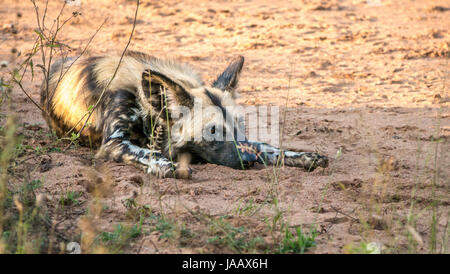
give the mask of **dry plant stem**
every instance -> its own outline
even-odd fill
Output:
[[[24,88],[20,81],[18,82],[15,81],[15,82],[20,88],[24,93],[36,107],[44,113],[48,113],[47,112],[43,110],[39,104],[32,99],[32,98],[27,92]]]
[[[350,218],[355,221],[359,222],[359,219],[349,215],[350,214],[347,214],[344,212],[332,206],[330,206],[332,209],[338,213]]]
[[[47,0],[43,16],[42,17],[42,21],[39,20],[40,18],[38,6],[36,4],[35,0],[31,0],[35,10],[39,33],[39,37],[35,43],[33,47],[33,51],[23,64],[21,66],[21,70],[24,64],[26,64],[20,79],[16,79],[15,75],[13,75],[13,80],[19,87],[22,91],[39,110],[47,114],[47,113],[30,95],[23,86],[21,82],[25,73],[26,73],[30,61],[34,54],[34,50],[37,45],[41,51],[41,56],[43,64],[43,68],[44,78],[48,86],[49,77],[48,73],[50,69],[51,62],[53,53],[53,47],[50,47],[50,58],[48,61],[48,69],[45,68],[46,64],[46,52],[44,48],[47,43],[44,39],[51,41],[50,45],[52,45],[56,40],[57,35],[59,30],[63,27],[65,23],[69,21],[75,15],[72,15],[69,19],[65,20],[63,24],[59,27],[59,19],[63,11],[66,4],[65,1],[62,7],[56,20],[57,24],[57,29],[50,40],[45,35],[45,19],[47,11],[48,6],[48,2]],[[48,95],[48,87],[47,89],[47,97]]]
[[[35,50],[38,46],[41,52],[41,57],[43,65],[41,66],[44,76],[44,80],[46,83],[46,89],[47,97],[49,97],[49,92],[48,88],[49,84],[49,74],[55,52],[54,51],[54,45],[63,46],[70,48],[71,47],[57,41],[58,32],[72,19],[78,15],[78,13],[74,13],[68,18],[61,23],[60,19],[66,5],[66,1],[62,6],[57,17],[48,31],[51,37],[48,37],[46,33],[45,20],[48,7],[48,1],[46,1],[44,13],[41,18],[38,7],[35,0],[31,0],[35,11],[38,28],[36,32],[38,32],[39,36],[36,40],[31,54],[21,66],[21,70],[24,64],[26,64],[20,80],[14,79],[21,89],[27,96],[42,112],[47,113],[41,106],[38,105],[24,89],[21,83],[23,76],[26,72],[28,65],[35,53]],[[105,20],[90,39],[82,52],[75,60],[78,60],[83,55],[93,39],[106,21]],[[65,74],[65,73],[60,76],[56,86],[57,87],[61,79]],[[50,47],[48,56],[47,54],[46,47]],[[56,25],[56,29],[52,34],[52,32]],[[62,55],[64,55],[62,49],[60,49]],[[50,107],[47,104],[47,109]],[[50,100],[48,102],[49,105]]]
[[[63,73],[63,68],[61,67],[60,75],[54,89],[55,91],[58,86],[60,82],[65,75],[70,69],[77,60],[83,56],[91,43],[97,34],[104,25],[108,20],[107,17],[103,22],[91,37],[86,45],[82,51],[74,60]],[[87,114],[85,114],[76,124],[75,126],[71,128],[68,132],[65,133],[65,137],[66,136],[72,132],[75,128],[83,119]]]
[[[279,139],[280,141],[280,157],[278,157],[277,162],[274,168],[273,169],[274,175],[273,173],[275,184],[277,185],[275,189],[276,191],[276,198],[277,202],[276,206],[277,210],[281,212],[279,208],[278,207],[279,200],[278,189],[278,177],[277,179],[278,174],[278,170],[281,165],[283,161],[284,156],[283,149],[283,138],[284,134],[285,126],[287,111],[287,107],[289,99],[290,93],[292,73],[292,63],[291,66],[291,70],[289,75],[288,76],[288,87],[283,116],[283,125],[281,130]],[[281,214],[282,220],[283,218],[283,214]]]
[[[48,87],[48,75],[49,76],[45,68],[46,63],[46,54],[45,50],[43,46],[44,44],[44,39],[49,40],[45,35],[44,28],[45,20],[48,4],[48,0],[46,2],[46,7],[44,13],[42,17],[42,24],[39,19],[40,18],[38,5],[37,7],[35,0],[30,0],[33,4],[35,10],[39,33],[40,43],[39,42],[41,53],[41,58],[42,60],[44,77],[44,81],[46,81]],[[46,95],[48,99],[48,89],[46,91],[47,93]],[[64,2],[63,7],[64,9],[65,3],[65,2]],[[61,14],[62,10],[61,8],[60,12]]]
[[[140,1],[138,0],[136,2],[136,8],[134,17],[133,21],[132,30],[129,37],[128,41],[122,53],[117,66],[112,76],[105,87],[103,89],[98,99],[90,111],[88,111],[88,116],[81,129],[79,130],[78,135],[81,135],[82,132],[85,128],[93,112],[98,106],[106,91],[109,87],[111,83],[114,79],[119,69],[122,62],[124,56],[131,42],[134,32],[136,24]],[[65,151],[70,148],[70,147],[73,143],[72,139],[71,142],[65,149]],[[85,114],[82,119],[86,116]]]

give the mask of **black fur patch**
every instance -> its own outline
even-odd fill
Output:
[[[164,95],[161,91],[161,87],[165,88],[174,93],[174,98],[177,102],[179,104],[187,107],[192,108],[194,104],[194,98],[187,92],[185,88],[174,79],[172,79],[156,71],[150,70],[145,70],[142,75],[142,88],[143,86],[145,96],[148,98],[154,94],[160,95],[162,100],[161,106],[165,104],[165,100]],[[150,90],[149,75],[151,79],[151,93]],[[153,105],[153,99],[152,102]]]
[[[222,90],[224,91],[228,91],[233,89],[236,88],[239,79],[239,75],[242,69],[244,61],[245,60],[243,56],[238,56],[237,58],[233,59],[224,72],[214,81],[212,86]]]
[[[102,101],[100,106],[101,108],[101,126],[105,135],[103,138],[104,139],[103,144],[109,141],[112,134],[117,130],[121,130],[124,138],[129,140],[130,136],[130,132],[133,122],[129,118],[134,115],[133,108],[137,108],[136,100],[136,96],[131,92],[127,90],[119,90],[114,92],[108,93],[106,97]],[[120,118],[123,113],[128,119],[124,119]],[[143,133],[141,134],[145,137]]]
[[[96,67],[98,60],[102,58],[103,57],[90,57],[83,62],[87,64],[83,67],[83,68],[80,73],[80,78],[84,78],[86,80],[86,84],[87,88],[93,92],[93,94],[98,95],[95,97],[98,97],[103,89],[103,86],[98,84],[96,75],[94,72],[94,68]]]
[[[218,97],[214,94],[209,91],[210,90],[205,89],[205,93],[215,106],[219,107],[222,112],[223,117],[225,118],[227,114],[227,110],[226,109],[222,104],[220,98]]]

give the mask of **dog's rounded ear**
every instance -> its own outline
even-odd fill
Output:
[[[217,79],[214,81],[212,86],[219,89],[223,91],[234,92],[234,91],[237,86],[239,79],[240,74],[243,67],[244,61],[244,57],[239,55],[233,59],[223,73],[219,75]]]
[[[137,90],[141,99],[146,98],[148,102],[152,98],[150,97],[155,97],[159,98],[164,95],[168,97],[172,101],[174,100],[176,104],[185,106],[189,106],[193,105],[193,99],[192,97],[183,85],[161,73],[150,69],[146,69],[142,74],[141,85],[141,89]],[[162,101],[166,101],[165,99]]]

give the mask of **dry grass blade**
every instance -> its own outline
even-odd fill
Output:
[[[86,120],[81,128],[78,132],[78,135],[81,135],[93,113],[98,106],[107,90],[116,76],[121,64],[125,54],[132,40],[136,25],[137,17],[139,9],[140,1],[138,0],[136,2],[136,8],[133,21],[132,28],[128,41],[124,49],[121,54],[119,61],[116,67],[112,76],[101,92],[98,99],[91,109],[87,114]],[[67,150],[72,144],[71,142],[66,148],[65,150]],[[83,120],[86,115],[86,114],[85,114],[81,120]]]

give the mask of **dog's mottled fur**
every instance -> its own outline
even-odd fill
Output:
[[[298,166],[310,170],[318,166],[327,166],[329,159],[316,153],[286,151],[282,153],[279,149],[263,143],[246,141],[210,141],[194,139],[197,133],[206,130],[213,133],[217,130],[221,134],[227,131],[236,135],[241,128],[225,123],[225,115],[213,115],[205,110],[201,117],[184,116],[174,119],[172,114],[181,106],[193,110],[196,100],[201,100],[203,108],[214,106],[224,114],[233,116],[236,94],[236,88],[244,60],[241,56],[234,59],[223,73],[218,76],[211,86],[206,86],[199,75],[189,66],[170,59],[160,59],[138,52],[128,52],[124,57],[114,79],[110,81],[119,63],[120,56],[108,56],[92,57],[77,61],[71,57],[56,61],[51,68],[48,87],[45,80],[41,92],[41,104],[48,114],[44,115],[51,129],[60,137],[73,128],[77,132],[85,126],[79,139],[83,143],[100,147],[96,156],[142,167],[146,171],[161,177],[177,176],[177,165],[172,163],[178,153],[185,152],[192,154],[194,160],[200,160],[237,168],[244,168],[254,162],[274,164],[281,155],[286,165]],[[94,109],[88,121],[88,112]],[[178,122],[177,131],[171,131]],[[177,136],[175,141],[168,136]],[[98,100],[98,106],[93,109]]]

